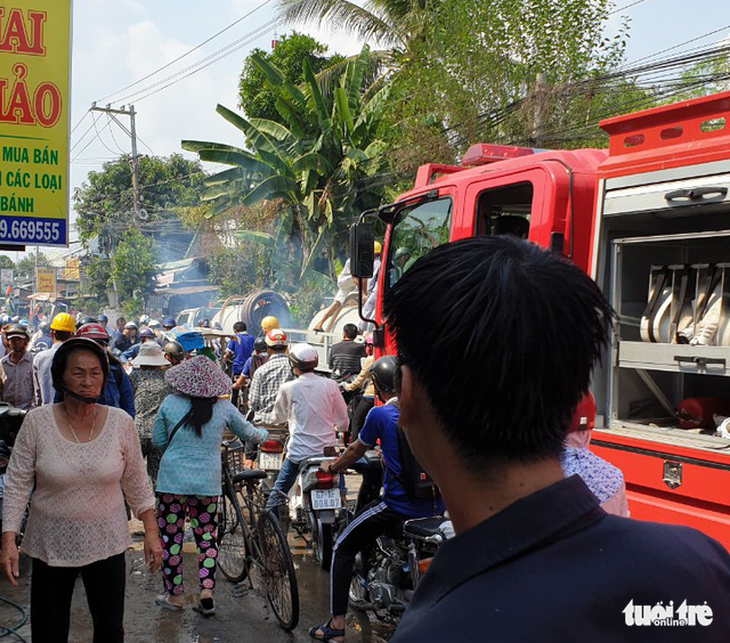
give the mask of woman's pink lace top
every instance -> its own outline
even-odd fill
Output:
[[[60,432],[53,413],[53,404],[31,410],[22,425],[8,466],[3,509],[3,531],[18,532],[35,479],[37,489],[33,492],[30,514],[21,547],[25,553],[52,566],[78,567],[122,553],[131,543],[124,499],[136,515],[155,507],[154,497],[142,456],[138,437],[132,418],[120,409],[109,407],[105,423],[91,442],[81,444],[67,440]]]

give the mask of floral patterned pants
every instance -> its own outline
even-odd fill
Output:
[[[157,493],[157,521],[163,550],[162,565],[164,587],[169,594],[178,595],[184,593],[183,578],[183,547],[185,516],[189,517],[197,548],[200,588],[213,590],[215,586],[215,578],[217,551],[217,521],[218,497],[208,497]]]

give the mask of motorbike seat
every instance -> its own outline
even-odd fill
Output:
[[[433,516],[429,517],[407,520],[403,525],[403,535],[418,538],[425,538],[440,534],[440,527],[447,520],[442,516]]]
[[[255,480],[264,479],[268,477],[267,472],[262,470],[256,469],[248,469],[238,473],[234,475],[232,479],[234,483],[237,483]]]

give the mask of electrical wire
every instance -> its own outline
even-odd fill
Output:
[[[193,64],[139,90],[115,100],[116,103],[126,102],[132,99],[138,102],[187,78],[234,53],[280,25],[284,22],[278,18],[274,18],[246,35]]]
[[[271,2],[273,0],[266,0],[244,15],[208,38],[171,61],[124,87],[98,100],[98,102],[104,101],[137,85],[166,69],[203,47],[205,45],[229,30]]]
[[[646,0],[635,0],[635,1],[628,4],[624,6],[614,10],[608,13],[610,14],[607,15],[612,15],[616,14],[636,5],[640,4]]]
[[[0,637],[12,635],[23,643],[27,643],[27,640],[17,632],[28,620],[28,615],[24,608],[13,602],[0,596],[0,601],[16,609],[20,612],[20,622],[12,627],[4,626],[0,626]]]

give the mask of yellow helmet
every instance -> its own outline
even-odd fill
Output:
[[[274,329],[280,328],[280,324],[277,318],[273,316],[267,316],[262,319],[261,323],[261,327],[264,334],[266,334],[270,331]]]
[[[382,248],[381,243],[376,240],[374,242],[374,254],[378,256],[381,252]]]
[[[50,326],[51,330],[74,333],[76,329],[76,325],[73,317],[67,313],[58,313],[53,319]]]

